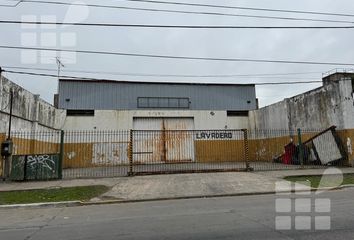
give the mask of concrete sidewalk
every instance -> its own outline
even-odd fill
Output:
[[[234,195],[263,194],[276,192],[276,182],[281,184],[288,181],[282,180],[285,176],[308,175],[321,175],[326,169],[310,169],[306,170],[295,170],[260,172],[239,172],[217,173],[184,174],[170,175],[139,176],[132,178],[126,178],[117,184],[108,192],[102,195],[100,199],[121,200],[165,199],[199,197],[221,196]],[[354,173],[354,168],[341,169],[343,173]],[[283,184],[282,191],[291,191],[287,184]],[[296,190],[309,190],[306,186],[299,185]]]
[[[252,194],[270,192],[274,191],[275,180],[266,176],[256,175],[252,173],[240,172],[232,172],[228,173],[211,173],[189,174],[162,175],[146,176],[138,176],[136,177],[123,179],[108,192],[102,195],[100,199],[130,200],[153,199],[168,199],[179,198],[202,197],[226,195],[247,194]]]
[[[189,198],[194,197],[205,197],[256,194],[275,193],[275,182],[285,181],[281,179],[286,176],[303,175],[321,175],[326,169],[310,169],[306,170],[297,170],[258,172],[238,172],[216,173],[180,174],[125,177],[97,179],[85,179],[37,182],[0,182],[0,191],[52,188],[59,187],[86,186],[91,185],[105,185],[112,189],[98,198],[92,199],[93,202],[98,202],[110,200],[119,201],[139,201],[157,199]],[[354,168],[347,168],[342,169],[343,173],[354,173]]]

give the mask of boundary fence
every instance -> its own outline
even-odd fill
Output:
[[[257,171],[312,168],[324,168],[330,166],[348,166],[348,158],[343,141],[337,133],[334,126],[323,131],[311,131],[265,130],[249,131],[245,129],[233,130],[139,130],[99,131],[65,131],[37,132],[13,132],[12,137],[14,144],[14,156],[17,160],[16,166],[27,166],[29,158],[32,165],[23,170],[17,167],[14,180],[64,178],[91,178],[123,176],[145,174],[180,173],[227,171]],[[34,176],[22,179],[21,171],[30,172]],[[57,173],[50,175],[48,169],[57,170]],[[41,168],[46,168],[46,175],[42,174]],[[54,159],[44,157],[42,156],[58,156]],[[4,134],[0,135],[0,140],[6,138]],[[49,162],[41,161],[44,159],[49,159]]]

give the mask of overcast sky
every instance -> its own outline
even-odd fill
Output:
[[[41,33],[57,33],[57,42],[55,48],[126,52],[132,53],[205,57],[266,59],[281,60],[333,62],[354,63],[354,29],[277,30],[247,29],[160,29],[80,27],[69,26],[52,29],[24,29],[19,25],[6,25],[0,23],[0,45],[21,46],[23,42],[23,33],[38,33],[37,46],[42,47],[40,40]],[[329,66],[263,63],[226,62],[164,59],[117,56],[77,54],[76,63],[69,63],[76,59],[71,56],[61,56],[64,64],[62,75],[66,75],[123,80],[204,82],[222,82],[243,83],[321,80],[322,73],[341,66]],[[23,3],[15,7],[0,7],[0,20],[20,20],[25,15],[35,15],[39,18],[44,15],[55,15],[58,21],[73,22],[184,25],[247,25],[254,26],[265,25],[288,26],[341,26],[350,24],[258,19],[235,17],[153,12],[35,4],[31,3]],[[190,2],[249,7],[344,13],[354,13],[354,4],[352,0],[249,0],[245,1],[229,0],[208,1],[204,0],[183,1]],[[276,16],[299,17],[342,20],[354,20],[348,17],[277,13],[218,9],[129,2],[125,1],[87,1],[85,3],[181,10]],[[57,89],[57,79],[48,77],[37,77],[5,73],[8,78],[34,93],[40,94],[42,98],[52,103],[53,95]],[[261,107],[317,87],[322,84],[311,84],[256,87]],[[104,74],[71,73],[70,70],[101,71],[146,74],[209,75],[247,74],[310,73],[281,76],[256,77],[208,78],[156,77],[136,76],[123,76]],[[53,56],[46,58],[52,63],[42,64],[39,58],[37,64],[24,64],[21,60],[21,51],[12,49],[0,49],[0,65],[6,69],[6,66],[35,67],[57,69]],[[77,42],[74,47],[62,47],[60,41],[61,36],[66,33],[76,33]],[[0,4],[5,4],[13,1],[0,0]],[[55,74],[55,72],[32,71],[37,72]],[[173,0],[179,2],[184,0]]]

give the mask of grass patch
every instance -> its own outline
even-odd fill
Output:
[[[43,189],[33,190],[9,191],[4,192],[0,192],[0,205],[9,204],[17,204],[32,203],[49,202],[74,201],[80,200],[81,201],[86,201],[98,196],[104,193],[110,189],[106,186],[100,185],[95,185],[93,186],[74,187],[58,188]]]
[[[305,184],[314,188],[322,187],[335,187],[343,185],[352,184],[354,184],[354,174],[343,174],[343,176],[339,175],[319,175],[299,176],[290,176],[283,178],[286,180],[294,182],[303,182],[308,184]],[[339,181],[342,179],[343,177],[343,181]]]

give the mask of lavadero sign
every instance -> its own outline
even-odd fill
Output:
[[[234,139],[234,133],[230,131],[210,132],[211,131],[200,131],[202,132],[197,132],[195,137],[196,137],[197,140],[227,140]]]

